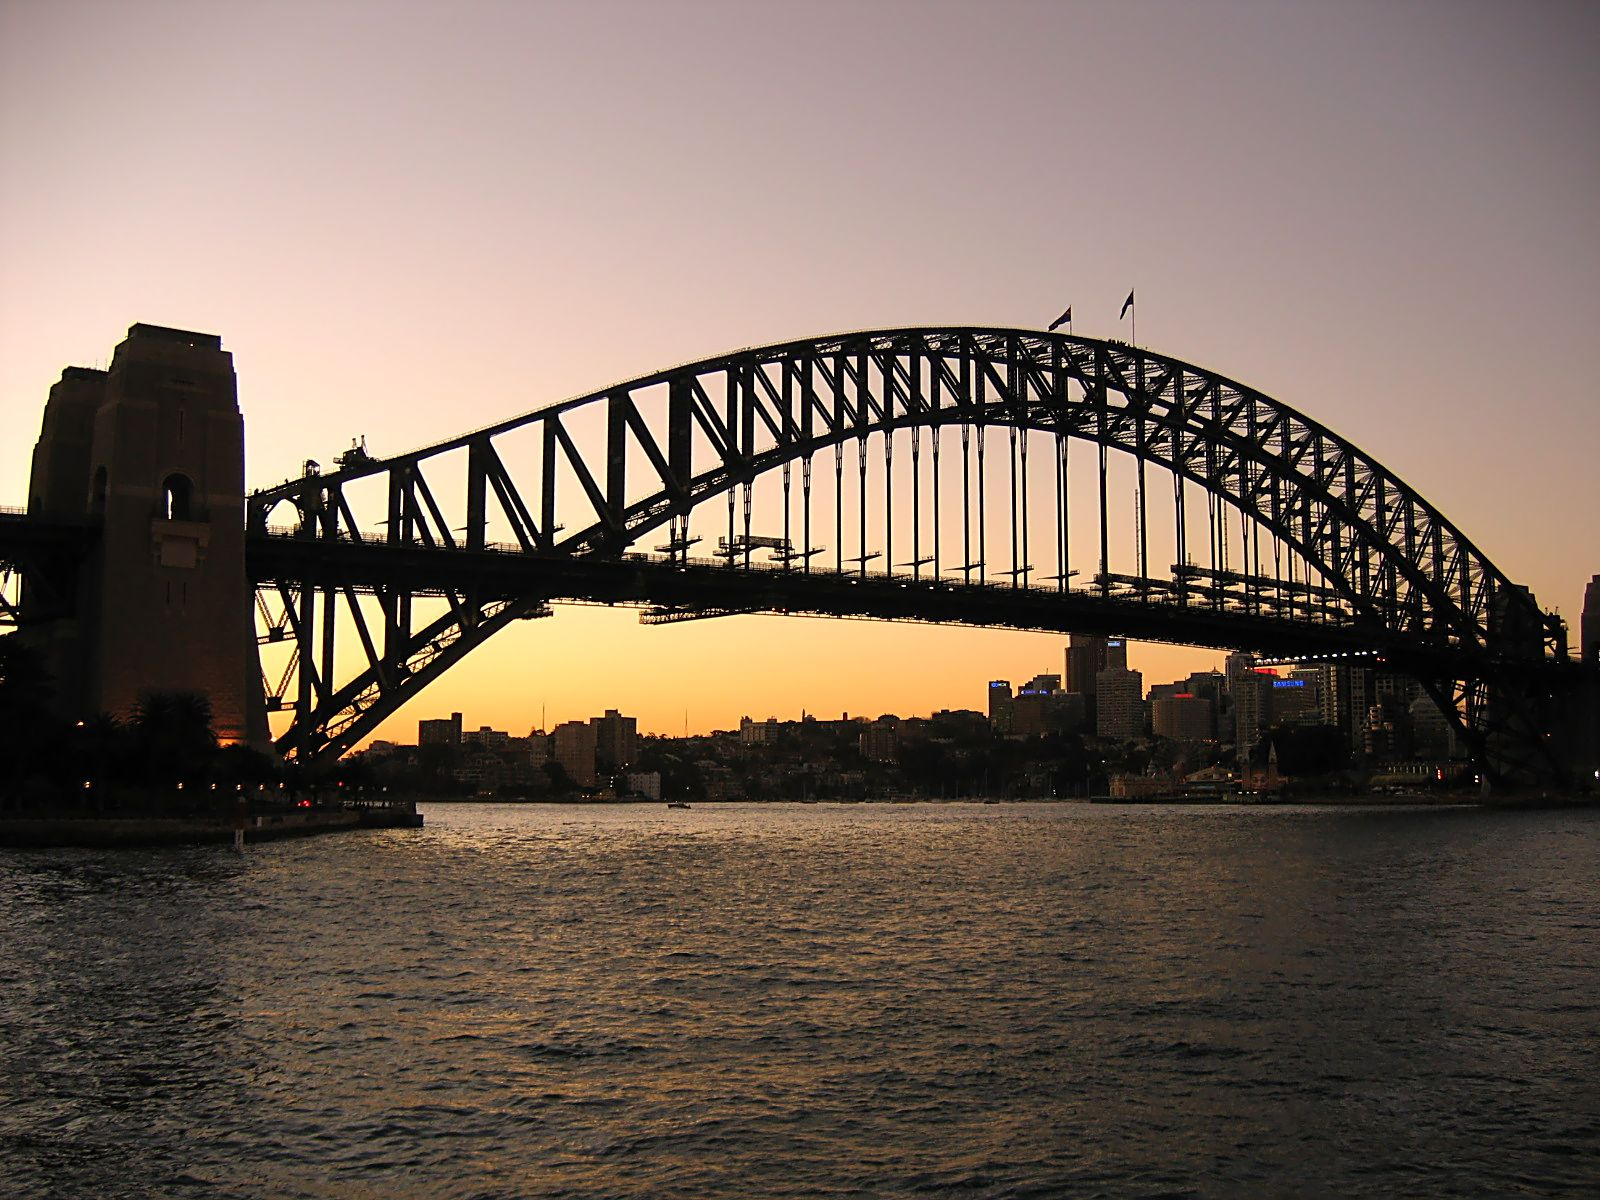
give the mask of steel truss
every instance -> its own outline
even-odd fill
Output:
[[[279,748],[307,760],[341,754],[438,674],[514,619],[546,613],[548,600],[584,594],[574,564],[632,561],[636,574],[690,567],[691,526],[727,499],[717,553],[726,569],[778,571],[789,578],[782,600],[804,610],[807,578],[821,588],[844,576],[1010,588],[1119,605],[1125,632],[1161,640],[1174,613],[1210,614],[1212,644],[1251,648],[1263,621],[1341,630],[1342,644],[1365,643],[1420,677],[1480,754],[1491,748],[1509,773],[1552,770],[1540,738],[1543,671],[1566,657],[1564,628],[1492,564],[1438,510],[1376,460],[1309,417],[1214,372],[1123,343],[1006,329],[918,328],[845,335],[750,349],[652,374],[396,457],[348,461],[340,471],[298,478],[250,496],[251,570],[260,586],[262,643],[291,642],[289,661],[264,682],[270,706],[294,714]],[[1074,584],[1068,478],[1072,444],[1092,444],[1098,471],[1098,571]],[[1137,570],[1111,571],[1107,452],[1132,456]],[[1147,467],[1173,477],[1177,560],[1165,575],[1151,571]],[[783,536],[757,537],[752,526],[752,489],[781,478]],[[657,608],[652,621],[752,610],[733,590]],[[355,547],[413,567],[361,576],[342,553]],[[990,511],[998,470],[1009,480],[1009,554]],[[1190,543],[1189,483],[1204,491],[1207,548]],[[361,646],[350,679],[337,680],[336,641],[353,633]],[[1053,513],[1029,515],[1041,470],[1055,480]],[[515,583],[482,562],[510,556],[523,561]],[[813,512],[817,468],[833,501],[833,512]],[[664,530],[663,558],[646,560],[635,547]],[[293,528],[275,533],[271,520],[280,503],[294,508]],[[1034,563],[1044,523],[1056,533],[1048,562]],[[955,506],[960,505],[960,563],[950,562]],[[426,596],[437,611],[414,621],[413,606]],[[657,589],[641,582],[629,595],[648,602]],[[776,546],[771,563],[753,557],[762,546]]]
[[[88,546],[97,538],[97,531],[83,523],[44,520],[17,512],[0,512],[0,630],[71,617],[75,611],[83,556]]]
[[[0,631],[12,630],[19,624],[21,611],[21,598],[22,570],[8,563],[0,562]]]

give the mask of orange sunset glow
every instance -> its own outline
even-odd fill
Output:
[[[0,469],[0,504],[22,506],[44,397],[65,364],[96,365],[134,321],[219,333],[237,368],[249,487],[272,485],[364,438],[379,458],[675,364],[747,346],[846,330],[943,323],[1041,328],[1071,303],[1080,336],[1130,338],[1120,301],[1137,286],[1139,344],[1226,374],[1310,415],[1367,450],[1433,502],[1512,578],[1575,622],[1585,583],[1600,567],[1600,424],[1587,346],[1599,321],[1595,88],[1582,40],[1561,36],[1562,10],[1467,5],[1458,21],[1427,5],[1343,9],[1256,5],[830,4],[809,6],[633,3],[495,5],[219,4],[0,6]],[[450,713],[517,734],[617,707],[660,734],[730,728],[743,716],[918,714],[983,705],[986,680],[1062,671],[1064,636],[796,617],[740,616],[642,628],[633,609],[563,604],[553,618],[515,623],[374,732],[409,743],[419,719]],[[1222,652],[1139,644],[1129,659],[1154,684],[1220,663]]]

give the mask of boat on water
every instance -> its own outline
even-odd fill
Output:
[[[691,805],[687,802],[683,801],[671,801],[666,804],[667,809],[690,809]]]

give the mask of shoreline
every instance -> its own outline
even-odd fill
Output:
[[[1411,794],[1377,795],[1306,794],[1270,797],[1201,796],[1193,797],[1028,797],[1022,798],[938,797],[817,798],[809,799],[692,798],[685,802],[695,808],[732,804],[765,805],[824,805],[847,806],[876,805],[1044,805],[1048,804],[1198,807],[1300,807],[1327,806],[1360,808],[1417,807],[1475,807],[1491,809],[1567,809],[1600,807],[1600,797],[1494,796],[1486,798],[1476,794]],[[612,799],[491,797],[420,797],[418,804],[457,805],[604,807],[628,806],[664,807],[669,801],[649,799]]]
[[[66,816],[43,814],[0,815],[0,849],[104,848],[223,844],[232,844],[240,827],[235,819],[145,816]],[[304,813],[261,814],[248,817],[243,827],[245,844],[370,829],[422,828],[423,817],[410,808],[386,809],[343,809]]]
[[[1398,795],[1364,796],[1305,795],[1267,798],[1205,797],[973,798],[905,798],[798,800],[699,799],[689,802],[690,808],[730,805],[930,805],[1015,806],[1056,804],[1139,807],[1336,808],[1363,809],[1474,808],[1503,811],[1568,811],[1600,808],[1600,797],[1505,797]],[[238,827],[234,819],[145,816],[68,816],[37,814],[0,815],[0,849],[106,849],[233,844]],[[252,815],[243,829],[245,844],[377,829],[422,829],[425,819],[412,803],[393,806]],[[425,804],[543,805],[606,808],[619,806],[664,807],[665,800],[579,800],[472,798],[429,799],[419,801]]]

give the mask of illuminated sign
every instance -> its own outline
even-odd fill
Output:
[[[1302,688],[1306,686],[1306,681],[1302,680],[1276,680],[1272,683],[1274,688]]]

